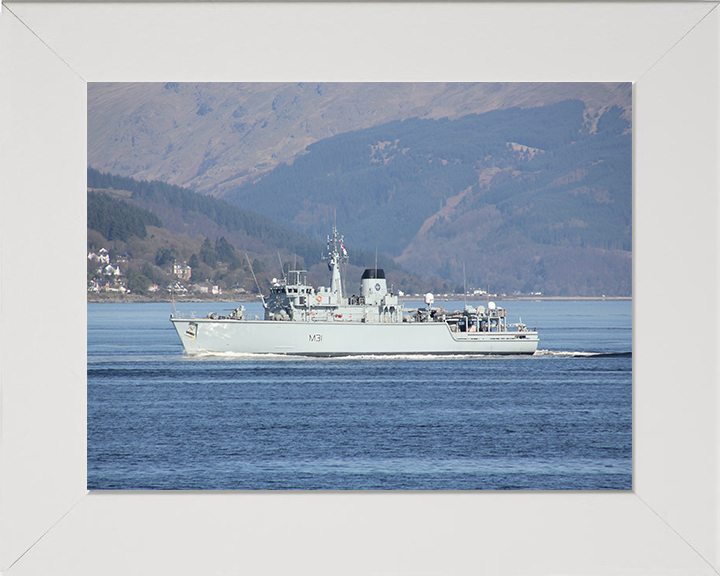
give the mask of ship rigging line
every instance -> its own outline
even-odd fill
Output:
[[[264,297],[260,289],[259,284],[253,270],[253,268],[246,251],[245,256],[247,261],[251,272],[254,279],[264,308],[266,308],[266,304],[264,298]]]
[[[280,270],[284,281],[287,286],[287,280],[282,260],[279,250],[277,253],[280,265]]]

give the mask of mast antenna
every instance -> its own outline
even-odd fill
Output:
[[[349,263],[349,257],[346,250],[344,246],[344,236],[341,236],[341,245],[342,255],[340,258],[340,263],[342,271],[341,278],[342,288],[343,294],[347,294],[346,290],[345,281],[345,277],[347,273],[347,267]]]

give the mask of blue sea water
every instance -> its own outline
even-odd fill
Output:
[[[370,357],[325,359],[272,356],[220,356],[187,357],[169,320],[171,304],[88,304],[88,488],[94,490],[143,489],[223,490],[628,490],[632,488],[632,304],[628,301],[516,301],[499,304],[507,309],[509,323],[521,319],[540,333],[539,351],[530,357]],[[232,303],[177,304],[178,312],[201,315],[235,307]],[[248,313],[261,315],[259,304],[245,304]],[[438,303],[449,309],[462,308],[463,303]]]

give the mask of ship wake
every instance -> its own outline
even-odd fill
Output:
[[[572,351],[537,350],[534,354],[535,357],[556,357],[560,358],[575,357],[590,357],[594,358],[605,357],[632,357],[632,352],[594,352]]]

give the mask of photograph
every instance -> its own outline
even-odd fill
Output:
[[[97,490],[632,490],[632,83],[214,83],[154,82],[87,84],[87,267],[88,489]]]
[[[0,7],[0,277],[2,465],[0,469],[0,572],[9,576],[127,574],[513,575],[716,575],[720,569],[716,304],[718,296],[719,2],[563,3],[32,2],[11,0]]]

